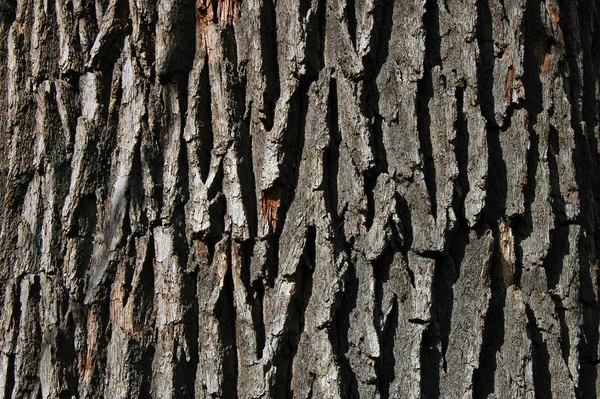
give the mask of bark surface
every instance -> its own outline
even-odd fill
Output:
[[[492,398],[596,398],[600,394],[598,249],[595,237],[600,229],[600,17],[597,0],[0,0],[0,398]]]

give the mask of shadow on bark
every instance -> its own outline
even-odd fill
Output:
[[[371,51],[363,57],[362,62],[365,67],[364,88],[360,100],[361,113],[369,120],[370,140],[370,146],[373,152],[376,167],[367,171],[364,176],[365,193],[367,197],[367,215],[365,224],[367,229],[371,228],[375,212],[374,189],[380,174],[388,172],[387,152],[383,140],[382,118],[379,108],[380,95],[376,80],[388,57],[393,24],[394,1],[380,0],[375,3],[373,14],[376,22],[371,35]]]
[[[287,329],[281,338],[281,342],[278,351],[273,358],[273,366],[276,370],[270,390],[271,396],[279,398],[289,398],[293,397],[293,392],[291,388],[293,368],[293,362],[298,350],[298,346],[305,328],[305,318],[309,301],[312,295],[313,283],[313,275],[316,262],[316,230],[313,225],[307,229],[303,252],[298,267],[297,271],[294,275],[296,290],[291,299],[291,304],[290,315],[285,324]]]
[[[527,326],[528,332],[528,336],[532,342],[533,368],[533,372],[534,390],[536,398],[552,398],[551,380],[551,375],[549,369],[549,355],[547,345],[536,323],[536,317],[533,311],[529,305],[526,305],[526,310],[528,322]]]
[[[477,3],[477,40],[480,53],[477,68],[477,77],[481,112],[486,121],[486,129],[488,153],[488,175],[486,181],[486,195],[485,204],[482,214],[483,220],[490,225],[505,213],[507,192],[507,170],[500,140],[500,136],[510,125],[511,108],[506,118],[505,126],[498,126],[495,116],[495,106],[493,92],[493,73],[495,61],[494,44],[492,30],[492,17],[488,1],[480,0]]]
[[[391,303],[383,304],[383,286],[390,281],[390,269],[392,266],[394,258],[394,251],[388,250],[381,259],[373,262],[374,275],[375,281],[375,302],[374,325],[379,333],[380,353],[380,357],[376,360],[375,369],[377,377],[378,390],[382,399],[388,399],[390,396],[390,386],[395,377],[394,372],[396,361],[394,353],[395,337],[398,324],[398,302],[396,294],[392,294],[390,299]],[[384,304],[386,307],[391,305],[391,309],[385,319],[383,314]]]
[[[214,311],[219,327],[218,332],[223,349],[222,366],[223,383],[222,388],[223,398],[237,398],[238,364],[237,347],[235,303],[234,298],[234,293],[233,274],[231,262],[231,243],[227,244],[227,261],[228,265],[226,274],[224,277],[223,287],[216,305]]]
[[[598,125],[598,104],[595,90],[598,80],[598,60],[597,51],[600,44],[594,35],[600,24],[597,7],[592,1],[584,0],[577,6],[563,0],[559,0],[560,10],[559,24],[564,33],[565,55],[568,71],[561,70],[564,90],[571,107],[571,126],[575,133],[575,148],[573,154],[576,170],[576,179],[579,190],[581,213],[578,219],[583,228],[580,236],[579,255],[580,299],[582,303],[582,321],[581,332],[583,336],[579,345],[579,359],[580,365],[579,384],[575,391],[581,397],[597,398],[596,386],[599,338],[598,333],[598,298],[593,289],[592,265],[591,246],[596,245],[596,253],[600,247],[600,240],[596,240],[594,245],[588,240],[586,232],[597,231],[600,225],[598,217],[599,204],[596,200],[600,195],[600,174],[597,173],[600,162],[596,129]],[[582,64],[581,72],[577,65]]]
[[[348,333],[350,326],[350,315],[357,305],[357,301],[359,281],[356,275],[355,264],[348,255],[348,269],[345,276],[346,282],[342,302],[335,315],[329,333],[332,345],[340,371],[341,380],[340,385],[342,396],[349,399],[354,399],[359,398],[358,387],[356,376],[350,364],[347,354],[350,348]]]
[[[418,80],[416,105],[418,137],[420,145],[419,149],[422,160],[422,167],[430,203],[430,211],[434,218],[437,219],[437,202],[436,167],[434,162],[430,128],[431,120],[429,103],[433,96],[432,69],[436,66],[441,66],[442,62],[441,57],[441,41],[439,23],[439,12],[438,5],[436,0],[428,0],[425,5],[426,10],[423,19],[423,25],[426,29],[425,42],[425,48],[424,71],[422,79]]]
[[[504,343],[505,327],[504,307],[506,302],[506,287],[502,284],[500,255],[498,226],[495,223],[491,226],[494,239],[494,248],[490,273],[490,279],[491,297],[484,325],[482,345],[479,360],[479,367],[474,371],[473,380],[473,389],[474,397],[481,398],[485,398],[495,392],[495,374],[497,370],[497,364],[496,355]]]
[[[275,7],[273,0],[264,0],[260,12],[260,37],[262,53],[263,71],[265,79],[266,88],[263,94],[264,110],[263,109],[264,117],[262,121],[265,130],[270,131],[274,124],[274,117],[275,107],[280,94],[279,66],[278,59],[277,38],[276,34],[277,30],[276,14]]]
[[[468,122],[464,110],[464,86],[459,86],[455,88],[455,93],[457,112],[457,117],[453,127],[456,129],[455,150],[455,154],[458,171],[458,175],[454,183],[453,198],[452,206],[455,214],[459,222],[459,226],[468,226],[465,216],[465,197],[470,189],[468,178],[468,155],[469,139]]]

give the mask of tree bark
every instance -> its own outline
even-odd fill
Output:
[[[600,80],[599,1],[592,0],[97,0],[0,0],[0,294],[0,398],[459,398],[596,398],[600,393],[598,250],[596,235],[600,226]]]

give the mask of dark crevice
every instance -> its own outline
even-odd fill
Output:
[[[311,40],[318,40],[318,46],[316,50],[319,61],[320,69],[323,69],[325,66],[325,48],[326,26],[327,21],[326,14],[327,0],[317,0],[318,2],[317,12],[318,18],[317,22],[318,26],[318,38],[315,38],[313,34],[310,36]]]
[[[291,398],[293,393],[291,389],[293,360],[296,356],[302,333],[305,329],[305,318],[313,287],[313,276],[316,259],[316,228],[312,226],[307,228],[303,252],[296,272],[292,277],[296,285],[296,291],[291,299],[289,315],[285,323],[286,329],[282,337],[277,351],[273,356],[273,366],[277,370],[270,387],[270,392],[273,397],[284,398]]]
[[[365,83],[374,84],[380,72],[388,57],[394,19],[394,1],[390,0],[376,0],[372,13],[375,22],[370,37],[370,51],[363,56],[364,76]],[[378,107],[379,94],[376,87],[372,87],[375,92],[370,105],[374,107]],[[377,109],[375,109],[375,114],[378,114]]]
[[[16,1],[9,0],[4,2],[0,5],[0,25],[4,25],[9,26],[15,21],[16,15]]]
[[[469,230],[465,230],[454,238],[452,247],[456,252],[452,254],[457,257],[456,262],[451,256],[436,256],[433,281],[432,312],[432,322],[428,325],[423,337],[421,360],[421,391],[424,398],[440,398],[440,385],[441,371],[447,373],[446,353],[448,349],[454,303],[453,285],[457,282],[461,262],[464,255],[464,249],[469,241]]]
[[[552,398],[551,380],[551,374],[549,370],[549,355],[547,345],[537,325],[535,314],[529,305],[526,305],[526,310],[528,322],[528,336],[532,343],[532,353],[534,392],[536,398]]]
[[[550,231],[550,236],[551,242],[547,257],[545,258],[544,267],[546,273],[548,288],[552,293],[558,286],[563,269],[563,264],[565,256],[569,253],[569,226],[561,226]]]
[[[290,98],[290,107],[288,117],[288,129],[284,134],[281,144],[281,151],[286,161],[280,168],[281,177],[277,182],[277,197],[275,201],[277,205],[275,212],[275,220],[273,220],[274,232],[269,238],[270,259],[268,259],[266,267],[271,267],[271,270],[267,269],[267,282],[272,287],[278,274],[279,263],[278,258],[278,242],[286,220],[288,211],[296,195],[300,169],[300,164],[305,147],[306,125],[306,119],[308,108],[308,93],[312,81],[306,78],[302,78],[297,88]]]
[[[258,279],[254,281],[250,281],[251,265],[254,248],[254,240],[249,240],[242,243],[240,248],[242,257],[241,274],[240,278],[244,285],[246,296],[246,302],[250,305],[251,311],[252,323],[255,331],[256,343],[256,354],[258,359],[262,359],[265,342],[265,328],[263,316],[263,308],[264,288],[262,280]]]
[[[123,276],[124,283],[122,288],[123,292],[121,306],[125,307],[130,296],[132,287],[132,282],[134,274],[134,268],[130,260],[127,260],[117,267],[124,267],[124,278]],[[130,259],[137,259],[137,254],[135,250],[135,245],[134,240],[130,240],[128,245],[129,245],[127,256]]]
[[[20,214],[30,182],[34,179],[34,170],[27,170],[20,173],[10,173],[7,185],[8,189],[4,198],[4,207],[11,210],[16,214]]]
[[[253,310],[253,323],[255,327],[256,335],[256,341],[257,345],[256,350],[256,354],[258,359],[262,358],[266,340],[264,318],[264,308],[263,301],[265,293],[263,282],[260,280],[256,280],[253,285],[254,293],[254,300],[256,311]]]
[[[8,355],[8,362],[6,379],[4,396],[9,399],[12,399],[12,396],[15,385],[15,353]]]
[[[120,71],[121,65],[117,64],[110,70],[100,72],[99,81],[101,82],[99,91],[100,109],[100,120],[106,124],[111,119],[116,119],[115,114],[115,110],[111,108],[111,98],[113,97],[113,93],[118,95],[114,97],[114,101],[118,101],[117,104],[121,103],[122,88],[119,82],[115,82],[113,81],[121,78],[116,76],[118,76]],[[113,83],[117,86],[113,87]]]
[[[550,231],[551,243],[544,265],[546,273],[548,289],[555,307],[560,325],[561,349],[562,355],[566,365],[568,364],[570,353],[570,342],[569,329],[565,317],[565,309],[560,295],[556,293],[556,289],[560,282],[560,278],[562,273],[565,257],[569,252],[569,226],[563,226]]]
[[[440,398],[440,361],[441,359],[439,333],[434,323],[428,325],[423,334],[421,345],[420,361],[421,369],[421,382],[420,386],[422,398],[429,398],[433,399]]]
[[[331,216],[333,225],[337,227],[339,222],[338,203],[338,181],[341,134],[338,123],[338,116],[337,81],[333,76],[330,80],[329,87],[327,113],[326,117],[330,140],[325,150],[323,166],[324,179],[327,183],[326,192],[326,205],[328,212]]]
[[[380,95],[376,80],[388,56],[393,20],[393,1],[377,1],[373,11],[374,17],[382,23],[376,23],[371,34],[371,51],[363,57],[362,63],[366,70],[364,88],[360,100],[361,113],[369,120],[370,142],[375,163],[374,168],[367,170],[364,176],[365,193],[367,198],[367,205],[366,226],[369,230],[373,221],[375,211],[374,196],[374,190],[379,174],[388,172],[387,152],[383,140],[383,119],[379,111],[379,105]]]
[[[74,222],[70,229],[66,233],[67,238],[84,238],[90,240],[94,239],[93,238],[94,231],[97,225],[97,199],[95,193],[89,193],[91,194],[84,195],[80,197],[74,212],[72,219]]]
[[[528,0],[521,26],[523,34],[524,58],[524,71],[522,80],[525,93],[525,99],[522,104],[527,113],[527,118],[525,127],[529,133],[529,143],[526,160],[527,170],[527,179],[523,188],[524,206],[524,213],[513,220],[513,229],[515,236],[515,255],[516,259],[515,270],[515,284],[520,287],[523,268],[530,265],[523,265],[523,250],[521,243],[530,236],[533,231],[532,206],[535,200],[537,184],[536,178],[540,160],[540,151],[539,147],[540,137],[536,129],[538,117],[543,110],[542,95],[542,84],[540,78],[540,68],[544,61],[547,44],[546,34],[541,21],[540,12],[541,0]]]
[[[169,14],[171,24],[169,33],[170,39],[163,50],[168,50],[164,56],[163,60],[155,65],[156,70],[155,72],[160,82],[165,83],[171,81],[176,81],[182,77],[187,76],[193,65],[195,52],[196,20],[196,12],[195,1],[191,0],[181,0],[173,4]]]
[[[155,324],[153,316],[154,312],[153,308],[155,292],[154,293],[155,284],[153,266],[155,256],[154,239],[150,233],[146,247],[146,251],[145,256],[139,276],[139,282],[134,288],[132,293],[135,323],[141,326],[145,326],[143,341],[141,348],[140,365],[140,387],[139,389],[140,397],[150,397],[152,382],[152,363],[155,351],[153,342],[155,328]]]
[[[188,263],[189,253],[189,246],[186,238],[185,231],[185,215],[183,211],[183,206],[179,205],[173,213],[173,220],[172,218],[174,234],[173,241],[173,251],[177,259],[178,264],[182,267],[186,267]]]
[[[397,233],[402,235],[398,239],[398,249],[404,254],[408,253],[412,246],[413,240],[413,232],[412,227],[413,225],[411,209],[406,199],[401,196],[397,191],[395,195],[396,206],[395,210],[400,219],[401,224]],[[411,281],[415,282],[411,271]]]
[[[375,214],[375,195],[374,190],[376,186],[377,182],[377,174],[371,169],[365,173],[364,178],[364,185],[365,193],[367,200],[367,210],[366,215],[365,226],[369,231],[372,226]]]
[[[180,124],[178,156],[177,163],[178,163],[176,183],[179,189],[176,206],[176,210],[181,213],[182,219],[182,223],[185,224],[185,211],[183,206],[189,199],[189,163],[188,154],[184,139],[186,126],[186,118],[185,116],[188,110],[188,78],[186,74],[177,81],[178,103]]]
[[[570,342],[569,327],[566,321],[566,309],[562,303],[562,299],[556,295],[551,295],[552,300],[554,304],[558,319],[560,327],[560,340],[561,354],[564,361],[564,364],[568,371],[569,358],[570,354]],[[570,369],[568,374],[573,378],[570,374]]]
[[[479,367],[475,370],[473,378],[473,387],[474,397],[481,398],[486,398],[494,392],[494,378],[497,368],[496,356],[504,343],[505,320],[504,311],[504,307],[506,303],[506,289],[502,283],[499,238],[498,226],[495,222],[492,226],[492,231],[494,239],[494,249],[492,259],[490,274],[490,279],[491,297],[485,319],[481,349],[479,357]]]
[[[227,262],[228,266],[226,274],[224,278],[223,287],[214,310],[215,315],[219,325],[219,340],[222,346],[223,355],[222,370],[223,379],[222,392],[224,398],[237,398],[238,361],[237,352],[236,325],[236,313],[234,303],[234,288],[230,254],[231,243],[229,244],[227,252],[228,256]]]
[[[129,212],[130,208],[130,186],[131,182],[130,180],[125,192],[117,198],[118,203],[114,206],[110,206],[110,214],[107,214],[102,225],[106,232],[105,236],[111,239],[100,243],[102,249],[95,254],[97,255],[92,257],[92,266],[85,265],[88,274],[85,298],[84,303],[88,305],[94,302],[105,302],[109,300],[111,287],[117,269],[118,259],[121,254],[126,253],[126,247],[132,232]],[[119,241],[114,246],[111,242],[114,236],[119,237]]]
[[[461,228],[450,242],[450,257],[436,261],[436,265],[434,277],[434,295],[432,309],[435,309],[433,315],[439,331],[439,336],[441,347],[441,352],[442,368],[445,374],[447,371],[447,366],[446,355],[448,348],[454,304],[454,291],[453,286],[458,280],[466,246],[469,242],[469,236],[470,230],[466,228]]]
[[[129,195],[130,200],[128,206],[131,212],[141,213],[144,208],[144,200],[143,169],[141,154],[142,138],[136,142],[134,149],[130,172]],[[94,194],[92,194],[86,210],[82,211],[82,216],[87,218],[90,211],[94,219],[94,224],[88,227],[88,234],[93,235],[96,215],[96,198]],[[144,235],[148,227],[147,220],[140,220],[142,222],[142,226],[140,226],[135,223],[133,234],[137,237],[138,236]],[[137,218],[142,219],[142,217]],[[144,221],[146,222],[144,226]]]
[[[302,85],[302,78],[307,78],[312,81],[317,80],[319,73],[325,66],[324,56],[325,48],[326,10],[326,0],[317,0],[316,12],[311,14],[306,23],[305,29],[306,33],[306,46],[304,63],[306,66],[306,75],[301,78]],[[306,18],[308,10],[310,7],[310,0],[301,0],[300,12],[301,18]]]
[[[454,183],[453,202],[452,204],[454,212],[458,219],[460,225],[467,225],[465,214],[465,200],[466,194],[470,191],[470,187],[468,179],[468,153],[469,141],[468,122],[464,110],[464,93],[465,89],[462,85],[455,88],[455,95],[457,111],[457,117],[454,123],[454,127],[456,131],[456,138],[454,143],[455,153],[458,171],[458,175]]]
[[[263,68],[263,72],[266,86],[264,91],[262,100],[264,105],[264,109],[260,110],[264,116],[261,120],[265,129],[269,132],[272,128],[274,123],[274,115],[276,103],[280,95],[279,67],[278,60],[277,37],[276,33],[277,29],[275,6],[273,0],[265,0],[262,4],[262,8],[260,12],[260,34]]]
[[[202,237],[202,240],[207,240],[213,242],[219,241],[223,235],[225,231],[226,197],[222,194],[223,186],[224,172],[223,157],[221,157],[212,183],[207,190],[208,198],[215,204],[208,209],[211,229],[207,232],[206,236]]]
[[[301,334],[305,328],[305,316],[309,301],[312,295],[313,285],[313,275],[316,264],[316,229],[314,226],[310,226],[307,231],[304,250],[300,264],[299,272],[302,276],[302,290],[301,301],[298,303],[301,310],[299,313],[300,317],[300,324],[299,333]]]
[[[364,73],[364,89],[361,94],[360,105],[362,114],[366,117],[369,122],[370,138],[371,142],[370,144],[375,160],[375,169],[372,173],[376,182],[379,173],[387,173],[388,169],[387,154],[383,141],[383,119],[380,114],[379,107],[380,95],[376,80],[379,75],[382,68],[388,57],[393,21],[393,1],[376,1],[373,11],[373,16],[376,22],[371,33],[370,47],[370,51],[364,55],[362,60]]]
[[[198,340],[199,332],[199,310],[197,298],[197,279],[198,271],[196,267],[190,272],[186,272],[182,281],[180,297],[185,310],[182,317],[182,322],[184,327],[183,336],[185,343],[177,343],[181,346],[187,345],[185,352],[186,356],[182,356],[175,368],[175,384],[182,397],[192,397],[194,393],[197,366],[199,363],[199,344]],[[185,237],[185,225],[181,224],[179,228],[178,236],[175,241],[181,242],[187,251],[179,250],[180,265],[187,266],[189,258],[187,250],[188,246]]]
[[[147,398],[151,397],[152,391],[151,389],[152,385],[152,363],[154,358],[155,350],[153,344],[149,344],[145,347],[140,361],[142,374],[141,379],[140,386],[139,390],[140,398]]]
[[[427,0],[425,7],[426,9],[423,19],[423,26],[426,27],[424,70],[423,78],[418,81],[417,90],[417,103],[416,107],[417,119],[417,125],[420,147],[420,152],[422,160],[422,168],[430,202],[430,211],[434,218],[437,219],[437,198],[436,175],[435,164],[433,156],[430,125],[431,125],[431,118],[429,104],[434,94],[432,76],[432,69],[436,66],[441,66],[441,40],[439,28],[439,12],[438,5],[436,0]]]
[[[378,102],[379,104],[379,94],[375,89],[375,93],[372,96],[372,104],[375,104],[375,108],[373,111],[372,123],[371,125],[372,129],[371,136],[372,142],[371,146],[372,146],[375,158],[375,166],[379,173],[387,173],[388,171],[387,151],[383,142],[383,130],[382,126],[383,122],[381,115],[379,115]],[[374,89],[377,86],[373,85]]]
[[[196,375],[196,370],[199,363],[199,347],[198,343],[199,329],[199,324],[198,320],[199,310],[197,302],[195,299],[197,294],[195,281],[197,277],[197,272],[194,272],[187,276],[186,282],[182,288],[181,298],[186,298],[183,302],[188,302],[185,307],[185,312],[182,319],[185,328],[183,333],[186,344],[179,343],[179,345],[187,345],[186,353],[189,357],[183,356],[175,369],[176,376],[175,381],[175,385],[179,387],[178,391],[181,392],[181,397],[193,397]]]
[[[163,175],[164,171],[163,142],[163,134],[162,132],[165,128],[161,119],[161,115],[164,111],[164,105],[159,93],[151,91],[150,96],[149,103],[155,102],[155,112],[149,120],[149,129],[147,134],[142,135],[141,154],[144,165],[150,172],[152,183],[149,188],[151,193],[151,198],[145,199],[151,202],[156,210],[155,212],[157,220],[151,220],[149,224],[154,225],[160,222],[160,218],[163,208]]]
[[[398,303],[397,297],[394,295],[392,298],[391,310],[387,317],[384,325],[380,327],[380,345],[381,354],[376,363],[375,368],[378,384],[378,390],[382,399],[390,399],[390,386],[395,377],[394,368],[395,370],[396,361],[394,353],[394,349],[399,316]]]
[[[246,216],[246,222],[248,226],[249,233],[251,237],[257,237],[258,221],[256,190],[256,186],[252,155],[252,137],[249,129],[250,123],[251,109],[240,126],[240,136],[236,143],[236,154],[238,155],[237,168],[237,172],[239,177],[242,201]]]
[[[273,288],[275,284],[275,280],[279,273],[279,238],[271,236],[266,240],[266,258],[265,263],[263,267],[263,274],[265,278],[268,287]]]
[[[567,220],[565,209],[565,202],[561,194],[560,183],[559,168],[557,162],[557,156],[559,156],[559,140],[558,133],[555,127],[551,125],[549,128],[547,159],[549,171],[550,194],[552,207],[556,223],[566,222]]]
[[[123,0],[117,0],[114,13],[114,20],[111,24],[111,28],[102,39],[102,43],[97,54],[89,61],[92,68],[102,71],[104,73],[110,73],[116,63],[121,56],[124,48],[126,38],[130,32],[131,28],[129,12],[129,5]]]
[[[582,63],[583,75],[583,82],[587,82],[583,86],[582,117],[586,127],[586,135],[588,143],[587,148],[589,152],[589,170],[579,172],[586,173],[593,198],[591,199],[592,209],[587,210],[594,216],[581,218],[584,223],[589,219],[585,227],[591,230],[590,224],[594,231],[600,230],[600,204],[596,200],[600,195],[600,173],[593,173],[599,170],[600,164],[600,156],[598,152],[598,139],[596,133],[599,120],[599,107],[595,88],[598,82],[598,71],[594,61],[598,62],[599,39],[600,21],[598,17],[598,4],[590,0],[582,0],[577,8],[579,15],[580,30],[579,34],[583,50],[583,59]],[[566,44],[567,54],[570,54],[570,43],[567,39]],[[564,6],[560,1],[561,7],[561,14]]]
[[[196,160],[200,168],[202,182],[205,183],[209,173],[211,160],[211,154],[214,144],[214,133],[212,127],[211,93],[208,62],[208,54],[206,54],[203,61],[203,67],[199,79],[199,84],[197,90],[197,108],[192,110],[196,115],[198,122],[198,138],[197,155]]]
[[[129,199],[127,200],[125,206],[124,204],[125,210],[121,229],[122,233],[122,237],[121,242],[117,245],[121,248],[125,248],[124,253],[128,252],[127,249],[128,243],[130,243],[129,239],[132,233],[132,229],[130,213],[130,208],[131,208]],[[126,192],[126,198],[128,195]]]
[[[153,265],[155,257],[154,238],[150,234],[146,246],[146,251],[139,276],[139,282],[132,288],[132,296],[135,320],[138,324],[147,326],[149,322],[152,318],[154,298],[154,289],[155,285],[154,276]]]
[[[346,13],[347,25],[350,39],[355,49],[356,49],[357,30],[356,7],[355,0],[346,0],[345,15]]]
[[[403,264],[405,270],[408,275],[410,284],[410,285],[414,290],[416,287],[415,278],[415,274],[411,267],[410,267],[408,259],[408,253],[403,250],[401,250],[402,256],[404,261]],[[409,252],[409,249],[405,250]]]
[[[593,208],[584,211],[581,218],[583,225],[587,227],[580,232],[579,241],[579,275],[581,310],[582,317],[581,336],[579,343],[579,379],[576,391],[578,397],[593,399],[597,398],[598,365],[600,361],[598,357],[599,341],[598,326],[600,322],[596,284],[598,277],[598,272],[595,268],[597,254],[600,253],[600,240],[592,234],[600,229],[600,204],[597,200],[600,196],[600,173],[598,173],[600,162],[598,151],[598,138],[596,130],[598,126],[599,110],[596,93],[600,64],[600,36],[598,32],[600,28],[600,20],[598,12],[598,2],[591,0],[582,0],[577,8],[581,30],[579,34],[583,49],[583,92],[582,117],[586,124],[586,133],[590,155],[590,165],[583,173],[588,173],[589,183],[583,186],[578,182],[582,191],[587,187],[591,188]],[[570,44],[567,39],[566,44],[567,54],[570,54]],[[565,2],[560,2],[562,13]]]
[[[178,193],[171,218],[174,232],[174,252],[181,268],[187,267],[190,256],[186,233],[185,205],[189,198],[189,164],[188,155],[184,140],[185,116],[188,104],[188,81],[185,75],[178,78],[177,84],[180,125],[179,138],[177,139],[178,151],[176,184]],[[180,346],[187,345],[186,355],[176,359],[174,370],[176,377],[173,384],[183,397],[193,396],[196,375],[195,370],[199,361],[198,352],[198,312],[196,296],[197,290],[195,275],[198,271],[194,270],[182,280],[180,299],[185,310],[183,314],[182,321],[184,328],[183,332],[185,343],[175,343]],[[169,140],[176,140],[174,137]]]
[[[308,228],[303,254],[299,266],[299,284],[301,287],[301,293],[295,298],[298,317],[297,341],[293,342],[293,350],[289,364],[289,377],[288,382],[291,382],[293,360],[296,356],[299,344],[302,334],[306,329],[306,314],[311,296],[313,291],[313,278],[316,262],[316,230],[314,226]],[[288,386],[288,392],[291,392],[291,386]]]
[[[515,236],[515,285],[521,286],[521,279],[523,268],[523,249],[520,242],[529,237],[533,230],[533,224],[531,208],[536,196],[536,176],[540,159],[539,154],[539,137],[534,128],[537,116],[532,120],[528,120],[526,127],[529,133],[529,147],[527,151],[527,181],[523,188],[524,206],[524,211],[523,215],[518,217],[513,220],[513,229]]]
[[[442,65],[441,52],[441,41],[439,19],[439,11],[438,2],[434,0],[427,0],[425,6],[425,12],[423,18],[423,25],[426,29],[425,46],[425,72],[430,71],[435,65]]]
[[[587,67],[589,58],[585,56],[582,45],[586,35],[582,35],[576,28],[580,28],[580,21],[577,14],[577,8],[582,7],[563,0],[559,0],[560,11],[558,16],[555,6],[551,10],[558,19],[557,23],[563,34],[565,50],[565,59],[559,63],[559,72],[562,78],[564,93],[570,104],[570,125],[574,133],[575,148],[571,150],[571,154],[575,169],[575,178],[578,189],[577,193],[580,204],[580,214],[578,218],[586,229],[594,230],[594,218],[595,196],[598,192],[598,178],[593,167],[598,158],[597,147],[595,137],[596,120],[591,113],[596,101],[594,90],[596,80]],[[552,42],[554,46],[554,53],[562,50],[561,44]],[[580,44],[577,36],[583,37]],[[588,78],[584,85],[582,78]],[[590,142],[595,147],[590,147]],[[563,123],[568,123],[564,119]]]
[[[596,382],[598,375],[597,365],[600,363],[598,357],[598,347],[600,339],[598,329],[600,322],[594,279],[594,261],[595,256],[593,247],[594,243],[592,237],[586,235],[582,230],[579,237],[579,266],[580,270],[579,275],[581,310],[582,321],[581,332],[581,338],[579,342],[579,382],[576,392],[580,398],[589,398],[593,399],[597,398],[596,386]]]
[[[521,27],[523,34],[524,58],[524,67],[523,82],[526,97],[524,103],[524,105],[529,114],[530,124],[532,119],[543,111],[542,94],[542,84],[540,78],[540,69],[544,61],[547,49],[547,38],[540,14],[541,0],[527,0],[524,18]]]
[[[65,396],[69,398],[77,394],[79,387],[77,368],[77,353],[75,345],[75,325],[72,312],[68,311],[65,322],[64,328],[57,328],[57,337],[56,341],[57,347],[61,349],[57,352],[59,358],[59,362],[64,371],[64,376],[67,386],[64,392]]]
[[[155,3],[147,3],[146,9],[130,9],[130,13],[140,13],[132,18],[136,18],[141,22],[137,27],[137,40],[133,42],[133,51],[142,72],[149,82],[154,85],[156,82],[156,72],[155,68],[156,62],[156,55],[154,41],[158,16]],[[87,1],[91,13],[95,13],[95,4]],[[132,26],[136,23],[130,19],[130,23]],[[129,7],[133,7],[132,3]]]
[[[267,240],[267,259],[265,267],[265,276],[269,286],[272,288],[279,273],[279,238],[286,220],[288,211],[296,195],[302,157],[306,133],[306,117],[308,110],[308,93],[312,81],[305,77],[300,80],[299,85],[290,98],[290,105],[288,117],[288,130],[284,133],[281,145],[281,151],[285,156],[286,161],[281,167],[281,178],[276,181],[276,186],[271,188],[269,192],[262,192],[273,198],[265,197],[267,204],[272,204],[266,208],[269,212],[270,218],[269,222],[274,230]],[[261,208],[263,204],[261,200]]]
[[[307,13],[311,6],[311,0],[300,0],[298,1],[299,9],[299,13],[301,19],[305,18]]]
[[[481,112],[489,125],[496,126],[494,111],[493,80],[493,73],[495,62],[495,54],[492,27],[492,17],[489,3],[485,0],[477,0],[477,15],[476,34],[479,51],[479,55],[477,63],[477,79]]]
[[[477,39],[480,55],[477,67],[477,76],[481,113],[486,120],[486,129],[488,153],[488,164],[487,168],[488,174],[486,181],[486,198],[482,216],[484,221],[489,224],[493,224],[497,220],[505,213],[507,192],[507,170],[500,139],[502,132],[495,119],[495,108],[493,92],[493,73],[495,61],[495,55],[492,28],[492,18],[489,3],[484,0],[477,0]],[[511,121],[508,114],[506,120]]]
[[[340,371],[340,387],[343,398],[355,399],[359,397],[357,378],[350,364],[347,354],[350,350],[350,346],[348,334],[350,329],[350,315],[357,305],[357,301],[359,280],[356,275],[355,265],[348,256],[347,272],[344,277],[345,281],[344,290],[339,307],[334,315],[333,322],[329,330],[329,338],[333,348]]]

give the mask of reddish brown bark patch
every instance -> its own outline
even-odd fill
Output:
[[[540,69],[542,73],[547,72],[549,71],[552,64],[552,60],[554,56],[554,54],[552,53],[547,53],[544,58],[544,61]]]
[[[281,186],[275,185],[268,189],[263,191],[261,200],[260,201],[260,212],[267,220],[272,229],[275,230],[277,223],[277,213],[280,206],[282,190]]]
[[[558,32],[560,32],[560,14],[558,9],[556,5],[551,3],[549,4],[548,5],[548,10],[553,29],[554,29]]]
[[[237,16],[241,0],[197,0],[197,22],[198,26],[206,26],[208,22],[219,23],[231,23]]]
[[[513,66],[509,66],[506,77],[505,90],[505,100],[506,104],[510,104],[511,103],[512,93],[512,89],[515,73]]]

